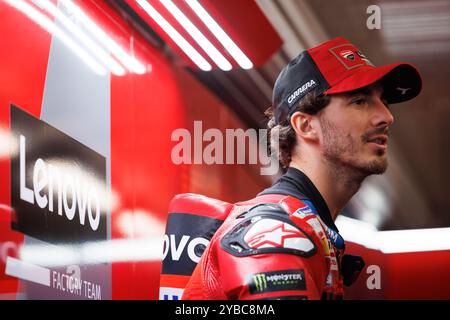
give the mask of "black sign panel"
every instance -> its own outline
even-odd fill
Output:
[[[73,243],[98,240],[106,240],[107,235],[106,206],[106,158],[53,127],[11,104],[11,129],[17,148],[11,159],[11,200],[12,206],[15,211],[15,217],[12,223],[12,228],[25,234],[44,241],[54,243]]]
[[[163,259],[162,274],[190,275],[193,271],[204,251],[208,245],[213,235],[224,221],[210,217],[192,214],[176,213],[170,213],[167,224],[166,233],[164,237]]]

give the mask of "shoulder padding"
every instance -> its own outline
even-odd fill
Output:
[[[191,193],[177,194],[171,201],[169,208],[169,213],[182,213],[202,215],[221,220],[224,220],[228,215],[233,207],[233,204],[219,200],[207,197],[203,195]]]
[[[235,256],[245,256],[272,253],[286,253],[298,255],[304,257],[309,257],[316,253],[317,249],[313,241],[305,231],[294,223],[280,204],[260,204],[251,208],[247,211],[237,217],[233,227],[223,236],[220,243],[222,248],[229,253]]]

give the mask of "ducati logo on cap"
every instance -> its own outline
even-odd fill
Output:
[[[356,51],[356,54],[364,61],[369,65],[374,66],[368,58],[360,51]]]
[[[345,51],[341,51],[340,54],[343,57],[349,60],[353,61],[355,60],[355,56],[353,52],[349,50],[343,50]]]
[[[342,44],[328,49],[337,60],[347,69],[352,69],[357,67],[369,65],[370,67],[374,65],[369,61],[365,55],[354,46],[352,44],[346,43],[347,44]]]

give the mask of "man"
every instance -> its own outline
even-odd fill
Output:
[[[339,213],[359,188],[364,179],[371,174],[382,174],[387,168],[388,131],[394,120],[389,108],[390,104],[407,101],[418,95],[421,89],[421,80],[418,72],[411,64],[401,63],[376,68],[354,45],[342,38],[337,38],[303,52],[283,69],[275,84],[273,94],[273,112],[268,124],[270,131],[272,148],[279,150],[279,158],[285,173],[273,186],[263,191],[254,199],[236,204],[225,221],[215,234],[197,266],[183,294],[183,299],[318,299],[323,298],[338,299],[343,297],[343,284],[350,285],[364,266],[362,258],[344,255],[345,244],[334,223]]]

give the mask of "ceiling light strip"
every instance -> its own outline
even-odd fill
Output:
[[[152,6],[145,0],[137,0],[137,2],[142,8],[169,36],[188,56],[201,70],[208,71],[212,70],[211,66],[205,58],[193,47],[189,43],[182,35],[178,33],[162,15]]]
[[[209,14],[202,6],[197,0],[185,0],[186,2],[197,15],[209,29],[225,48],[241,67],[245,69],[250,69],[253,67],[253,63],[250,60],[234,42],[219,25]]]
[[[107,72],[105,68],[92,58],[92,56],[81,47],[61,29],[52,21],[46,16],[40,12],[34,7],[26,3],[22,0],[5,0],[6,3],[15,8],[23,13],[29,18],[40,26],[45,30],[59,39],[92,69],[96,73],[100,75],[105,75]]]
[[[192,37],[202,48],[208,55],[219,67],[221,70],[228,71],[232,69],[232,65],[216,48],[203,34],[186,16],[171,0],[160,0],[161,2],[166,8]]]
[[[84,44],[85,48],[89,49],[91,52],[93,54],[110,69],[112,73],[116,75],[121,76],[125,74],[125,69],[116,61],[104,50],[100,47],[85,33],[77,26],[61,11],[52,3],[48,0],[33,0],[33,2],[42,8],[53,16],[57,19],[74,35]]]
[[[134,57],[130,55],[119,45],[113,40],[95,23],[76,5],[70,0],[60,0],[60,3],[65,6],[67,10],[73,14],[91,33],[95,37],[102,43],[103,43],[110,52],[131,72],[138,74],[143,74],[147,72],[147,67]]]

